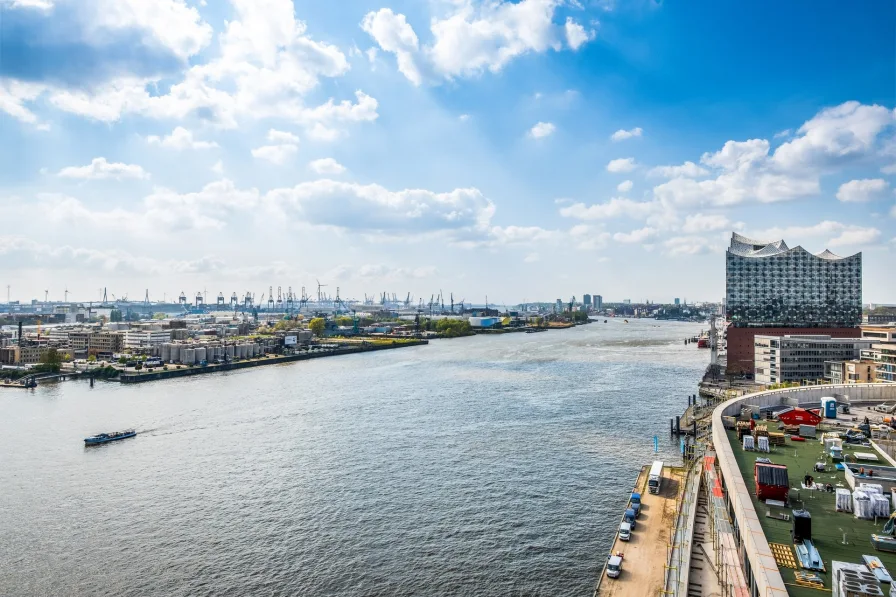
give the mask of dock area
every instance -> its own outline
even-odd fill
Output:
[[[641,513],[630,541],[622,541],[616,536],[609,554],[621,552],[624,556],[621,575],[617,578],[606,577],[606,571],[602,569],[594,593],[594,597],[642,597],[646,595],[659,595],[663,591],[668,550],[678,509],[677,499],[684,476],[684,469],[665,466],[663,470],[664,481],[658,494],[650,494],[647,490],[647,479],[650,466],[643,466],[633,489],[641,494]],[[621,523],[622,514],[620,510],[619,517]]]

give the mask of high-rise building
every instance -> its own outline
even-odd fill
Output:
[[[602,309],[603,300],[601,295],[594,294],[592,300],[593,304],[593,308],[598,311],[601,311]]]
[[[592,303],[592,298],[590,294],[584,294],[583,297],[583,304],[586,308],[590,308]]]
[[[674,301],[674,305],[676,306],[680,306],[680,298],[675,298]]]
[[[819,334],[839,338],[857,338],[861,334],[858,326],[861,322],[862,254],[858,253],[848,257],[840,257],[827,250],[813,255],[801,247],[789,248],[783,240],[772,242],[755,241],[733,232],[726,258],[726,315],[732,326],[728,333],[728,373],[753,372],[754,340],[757,335],[780,336],[802,334]]]

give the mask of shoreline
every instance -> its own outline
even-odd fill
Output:
[[[132,384],[227,371],[327,357],[394,349],[430,344],[428,340],[419,339],[400,343],[349,347],[342,347],[331,350],[290,355],[264,356],[258,359],[220,364],[211,364],[204,366],[174,366],[178,368],[141,373],[133,372],[123,373],[118,376],[118,382],[126,384]]]

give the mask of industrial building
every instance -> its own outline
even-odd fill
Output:
[[[727,373],[748,373],[754,369],[755,339],[759,336],[780,336],[806,334],[824,335],[836,338],[859,338],[861,321],[862,253],[842,258],[826,250],[815,256],[801,247],[789,248],[783,240],[773,242],[755,241],[733,232],[726,256],[726,314],[731,323],[727,333]]]
[[[805,335],[765,336],[756,336],[754,349],[755,379],[758,383],[771,384],[785,382],[800,382],[804,380],[816,381],[824,378],[826,369],[825,363],[833,361],[850,361],[858,359],[862,350],[871,347],[873,341],[860,339],[834,338],[828,335],[803,334]]]

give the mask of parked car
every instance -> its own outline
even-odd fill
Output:
[[[632,492],[630,500],[630,508],[634,509],[636,518],[640,516],[641,504],[641,497],[640,493]]]
[[[620,526],[618,533],[619,539],[623,541],[629,541],[631,538],[631,524],[627,522],[622,522]]]
[[[606,569],[607,570],[606,575],[611,578],[616,578],[620,576],[622,568],[623,554],[613,555],[609,556],[609,558]]]
[[[627,522],[631,524],[631,529],[635,531],[636,525],[636,514],[634,508],[627,508],[624,514],[623,522]]]

